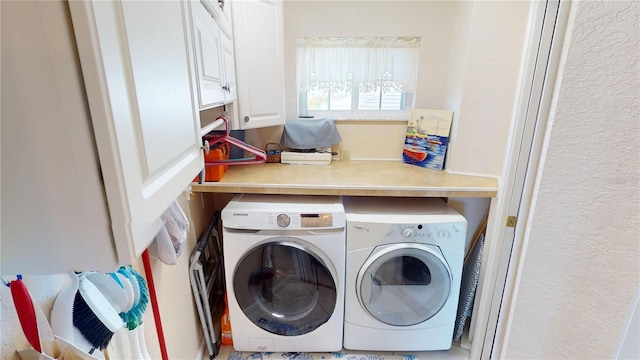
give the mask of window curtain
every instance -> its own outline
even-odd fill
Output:
[[[380,37],[376,38],[297,38],[297,88],[300,93],[315,89],[328,90],[349,90],[354,86],[358,86],[360,91],[375,91],[379,85],[383,91],[393,90],[414,93],[417,85],[417,73],[420,41],[418,37]]]

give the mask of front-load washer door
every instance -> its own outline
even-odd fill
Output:
[[[395,326],[409,326],[421,323],[429,319],[439,312],[444,305],[450,295],[452,279],[451,272],[441,252],[437,246],[411,243],[400,243],[376,247],[360,269],[356,281],[356,288],[358,299],[365,310],[372,316],[383,323]]]
[[[311,332],[329,320],[333,313],[337,302],[337,284],[327,265],[320,256],[311,249],[286,238],[276,238],[252,249],[241,258],[236,267],[233,278],[235,296],[242,311],[254,324],[271,333],[286,336],[296,336]]]

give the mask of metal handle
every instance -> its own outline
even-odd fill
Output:
[[[210,144],[208,140],[204,140],[204,144],[205,145],[201,146],[202,151],[203,149],[207,155],[209,154],[211,147],[210,149]]]
[[[250,121],[250,117],[249,116],[245,116],[244,118],[244,122],[249,122]]]

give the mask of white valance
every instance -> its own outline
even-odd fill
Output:
[[[347,38],[297,38],[297,85],[298,91],[306,91],[315,89],[350,90],[352,86],[359,86],[360,91],[373,91],[379,86],[385,91],[389,90],[415,92],[417,84],[417,74],[420,38],[414,37],[378,37],[372,38],[351,37]]]

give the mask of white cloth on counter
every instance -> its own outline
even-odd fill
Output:
[[[161,217],[164,224],[152,243],[148,249],[150,255],[157,258],[166,264],[171,265],[177,264],[177,260],[183,249],[187,237],[189,226],[188,218],[176,200],[175,200]]]

